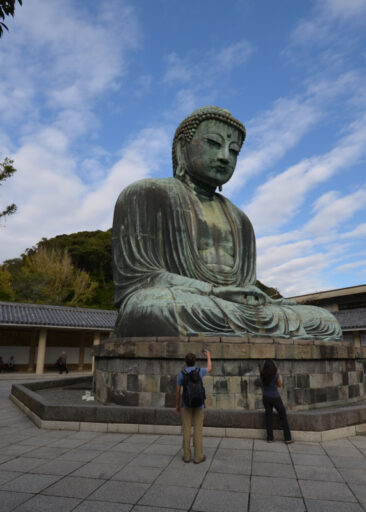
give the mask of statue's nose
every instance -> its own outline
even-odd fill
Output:
[[[229,149],[227,146],[223,146],[218,156],[218,160],[222,163],[228,163],[229,161]]]

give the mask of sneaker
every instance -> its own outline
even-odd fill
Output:
[[[267,443],[273,443],[274,441],[274,439],[267,439]]]
[[[285,443],[288,444],[292,444],[294,442],[291,438],[290,440],[285,440]]]

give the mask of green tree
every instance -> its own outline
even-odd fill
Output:
[[[11,285],[15,300],[19,302],[26,302],[42,304],[67,305],[74,306],[83,306],[88,302],[92,300],[95,290],[98,286],[90,277],[87,272],[74,267],[66,250],[40,248],[31,254],[25,255],[21,265],[17,265],[9,266],[6,262],[4,270],[11,275]]]
[[[11,274],[5,269],[1,267],[0,268],[0,300],[9,301],[13,301],[15,298],[15,293],[12,287],[11,282]]]
[[[256,286],[259,288],[272,298],[275,299],[282,298],[282,296],[278,289],[273,287],[268,287],[261,282],[257,280],[256,282]]]
[[[93,301],[89,306],[104,309],[114,309],[113,299],[114,293],[114,288],[112,272],[111,241],[111,229],[105,231],[87,231],[79,232],[67,235],[60,235],[50,239],[43,239],[37,244],[37,248],[31,250],[36,250],[40,247],[53,248],[62,250],[66,248],[74,265],[78,268],[88,272],[92,279],[98,283],[98,287],[95,291]]]
[[[11,15],[13,18],[15,11],[16,0],[0,0],[0,20],[4,20],[5,20],[5,17]],[[1,21],[0,22],[0,39],[3,34],[4,29],[8,30],[8,27]],[[22,0],[18,0],[18,4],[22,5]]]
[[[10,178],[16,171],[16,170],[13,166],[13,160],[8,159],[10,158],[5,158],[3,162],[1,163],[0,164],[0,187],[2,183],[2,182]],[[10,215],[16,212],[17,208],[16,204],[12,204],[8,206],[1,212],[0,213],[0,218],[3,217]]]

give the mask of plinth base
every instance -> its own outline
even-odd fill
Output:
[[[111,338],[95,348],[95,367],[93,389],[98,400],[105,404],[146,407],[174,407],[177,375],[184,367],[184,355],[190,351],[197,355],[197,366],[207,366],[202,350],[210,349],[214,369],[204,380],[207,398],[206,405],[207,409],[232,410],[262,410],[262,395],[259,378],[259,370],[265,359],[270,358],[275,361],[283,380],[282,398],[288,409],[293,411],[353,403],[365,398],[366,347],[356,348],[349,342],[337,341],[300,340],[254,336],[240,337],[217,337],[169,338]]]

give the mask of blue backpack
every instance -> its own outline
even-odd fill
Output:
[[[195,408],[203,406],[206,396],[205,391],[200,373],[200,368],[196,368],[188,373],[186,370],[182,370],[183,378],[183,402],[185,406],[191,408]]]

